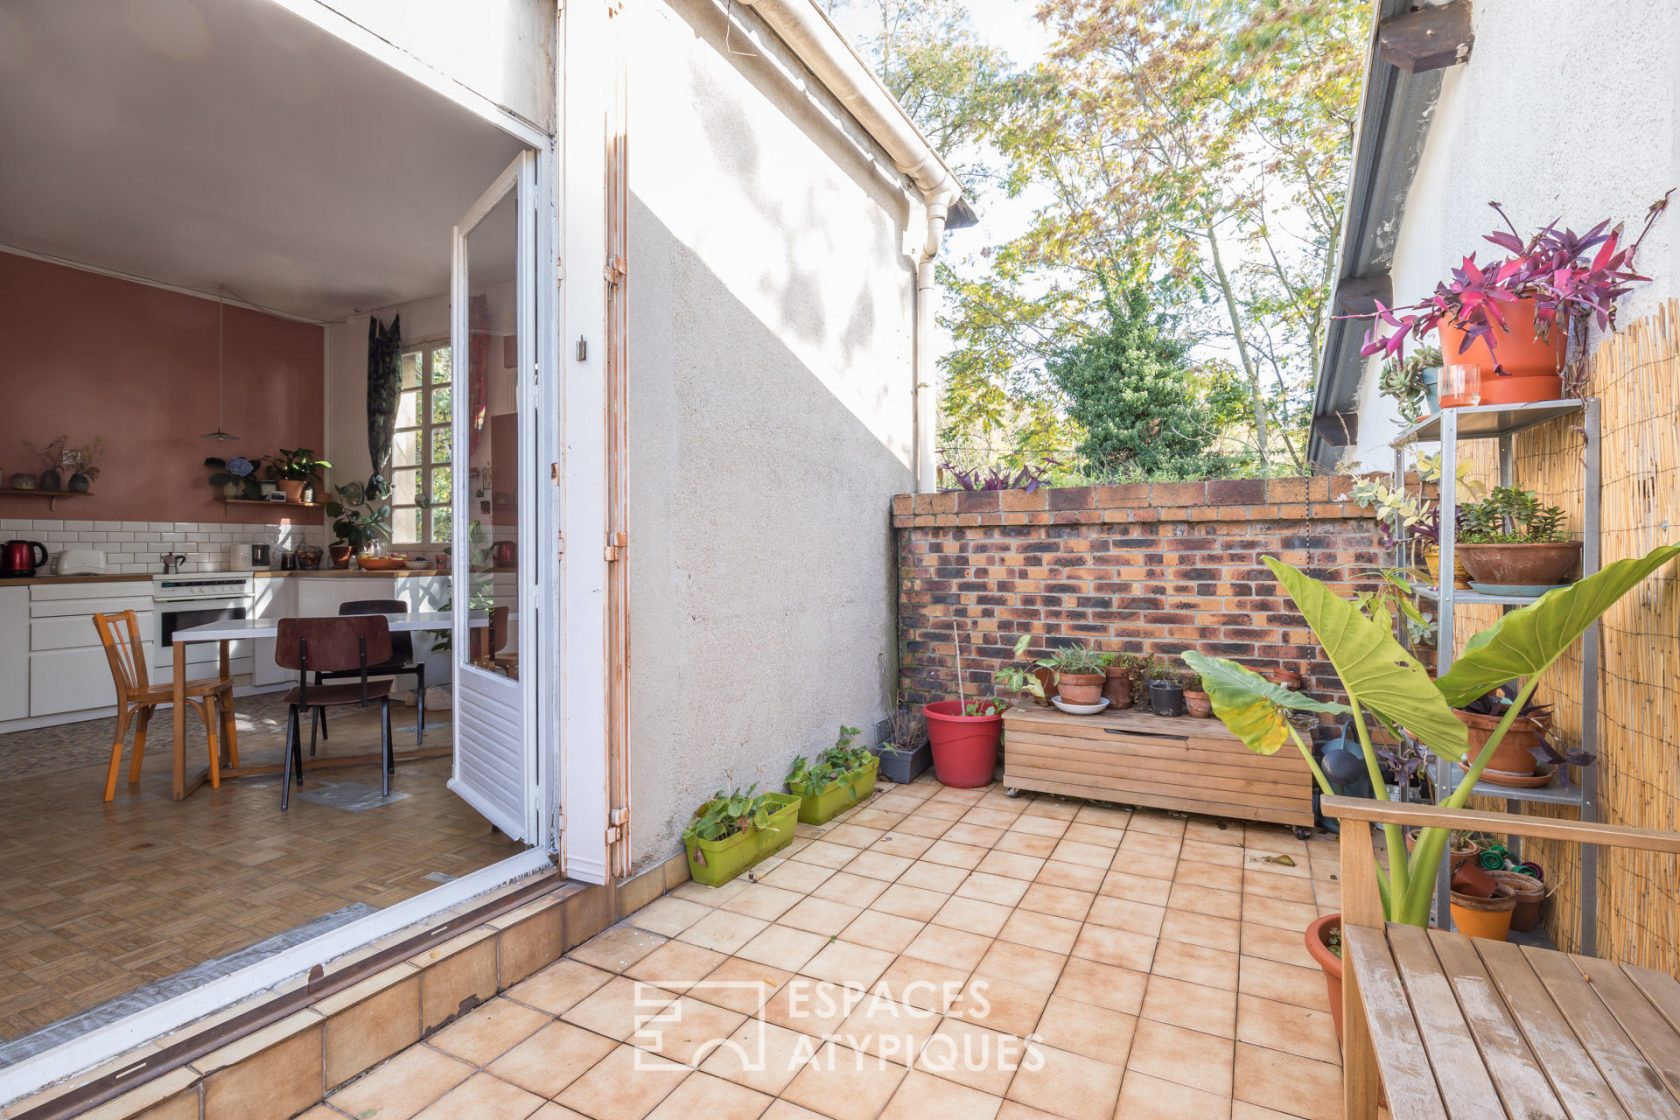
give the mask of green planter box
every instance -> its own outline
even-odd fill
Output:
[[[769,798],[779,807],[771,813],[769,827],[742,832],[723,840],[685,839],[685,852],[693,881],[710,886],[722,885],[789,843],[794,836],[798,818],[800,799],[788,794],[768,794]]]
[[[846,776],[831,783],[815,794],[805,794],[800,797],[798,821],[809,824],[822,824],[869,795],[875,785],[881,759],[877,756],[871,758],[868,763],[848,772]]]

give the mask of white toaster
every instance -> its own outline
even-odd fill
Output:
[[[93,549],[69,548],[60,552],[57,559],[57,574],[62,575],[98,575],[108,573],[107,562],[105,552]]]
[[[226,562],[226,570],[236,572],[254,570],[255,566],[252,555],[252,545],[248,543],[227,545],[225,550]]]

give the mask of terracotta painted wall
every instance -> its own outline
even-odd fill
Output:
[[[226,429],[242,437],[237,443],[219,444],[200,438],[217,423],[217,303],[10,254],[0,254],[0,337],[6,340],[0,363],[0,467],[8,475],[0,494],[0,517],[37,519],[279,522],[286,513],[253,507],[224,507],[207,483],[203,459],[209,455],[268,454],[281,446],[323,448],[324,373],[323,328],[229,306],[226,311]],[[62,433],[75,445],[104,438],[103,468],[90,497],[61,502],[51,514],[44,501],[8,496],[12,471],[38,473],[42,466],[22,447],[25,440],[42,445]]]

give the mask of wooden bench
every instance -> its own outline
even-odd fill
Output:
[[[1680,982],[1663,972],[1581,956],[1384,922],[1374,869],[1371,824],[1447,827],[1680,854],[1680,834],[1592,823],[1336,797],[1322,801],[1324,814],[1340,818],[1343,942],[1344,1114],[1350,1120],[1377,1116],[1379,1083],[1393,1120],[1484,1118],[1680,1120]]]

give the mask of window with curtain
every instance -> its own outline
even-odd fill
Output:
[[[402,385],[392,455],[392,540],[398,544],[449,544],[452,539],[452,436],[453,390],[451,350],[447,340],[415,344],[404,349],[401,367]]]

